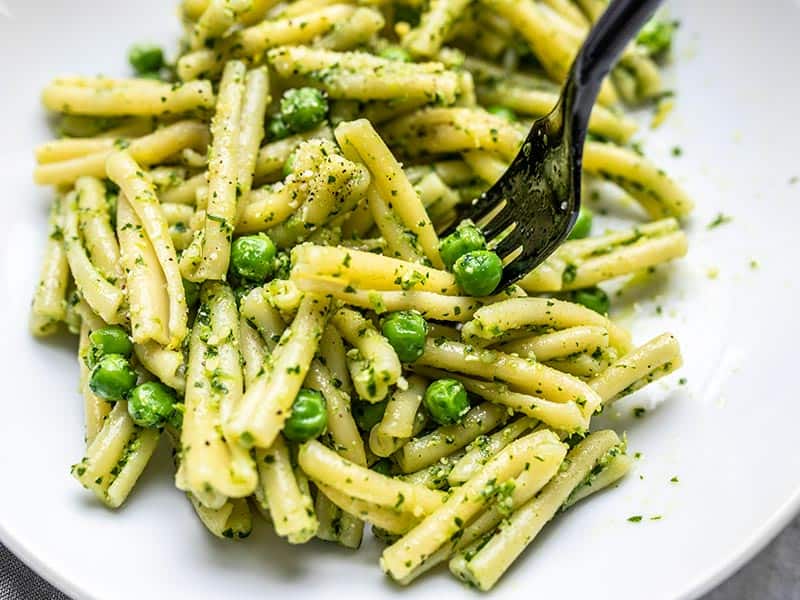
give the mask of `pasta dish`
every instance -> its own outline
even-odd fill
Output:
[[[488,591],[550,520],[580,500],[614,484],[631,468],[624,435],[590,426],[604,407],[681,367],[679,343],[668,332],[636,345],[626,329],[608,317],[614,281],[684,256],[688,242],[679,222],[693,209],[685,192],[631,142],[638,125],[622,109],[655,104],[660,119],[672,102],[660,79],[675,24],[657,19],[647,24],[604,83],[590,121],[583,163],[585,189],[605,181],[628,200],[629,228],[599,231],[587,200],[568,242],[517,284],[499,289],[503,266],[477,222],[455,223],[458,206],[479,196],[500,177],[517,153],[533,120],[549,112],[581,42],[607,0],[183,0],[180,12],[184,33],[177,61],[168,63],[160,47],[139,44],[130,50],[131,77],[60,75],[43,89],[43,105],[58,117],[58,137],[36,148],[35,182],[54,188],[39,284],[34,293],[30,322],[32,334],[45,337],[65,329],[78,336],[78,366],[85,418],[86,454],[71,467],[74,478],[108,507],[119,508],[129,496],[163,436],[174,448],[175,481],[211,534],[224,538],[247,538],[259,516],[291,545],[317,538],[358,549],[367,525],[384,544],[379,567],[403,585],[444,562],[458,579]]]

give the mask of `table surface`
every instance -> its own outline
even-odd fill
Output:
[[[800,516],[790,526],[753,560],[727,581],[700,600],[800,600]],[[68,600],[68,598],[50,586],[16,559],[7,549],[0,545],[0,600]]]

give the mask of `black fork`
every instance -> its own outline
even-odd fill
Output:
[[[661,0],[614,0],[593,27],[574,61],[558,102],[550,114],[534,123],[520,151],[502,177],[486,193],[460,209],[458,222],[463,219],[470,219],[480,225],[483,232],[505,264],[499,290],[517,281],[546,259],[568,236],[577,218],[580,207],[582,155],[590,114],[603,80],[626,46],[661,4]]]

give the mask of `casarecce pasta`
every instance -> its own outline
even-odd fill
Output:
[[[454,223],[459,208],[497,181],[519,150],[531,119],[548,114],[581,41],[607,0],[450,0],[355,2],[348,0],[182,0],[182,53],[170,64],[157,46],[136,46],[129,57],[136,76],[58,76],[43,90],[43,107],[58,116],[63,137],[37,146],[34,180],[55,189],[29,325],[33,336],[50,336],[65,327],[78,335],[79,378],[85,416],[86,453],[72,468],[73,476],[107,506],[117,508],[128,499],[164,432],[174,449],[175,480],[212,536],[245,539],[254,527],[267,526],[292,545],[317,538],[357,549],[367,529],[386,542],[379,566],[404,586],[442,563],[458,578],[488,591],[555,514],[620,480],[631,467],[624,436],[596,426],[595,416],[611,404],[682,367],[678,340],[668,332],[641,343],[615,319],[608,292],[618,281],[682,257],[689,246],[682,226],[693,204],[679,184],[631,144],[638,125],[623,109],[663,95],[661,69],[670,35],[642,37],[628,47],[602,88],[590,120],[583,164],[587,181],[608,181],[631,199],[623,214],[639,216],[625,226],[593,232],[591,210],[584,208],[569,240],[516,285],[496,290],[502,263],[473,261],[495,255],[475,223]],[[647,26],[671,34],[671,25],[655,20]]]

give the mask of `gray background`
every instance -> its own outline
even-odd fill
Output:
[[[751,562],[718,588],[706,596],[701,600],[800,600],[800,518],[798,518],[775,540]],[[20,562],[6,549],[0,544],[0,600],[68,600],[66,596],[58,592],[37,576]]]

